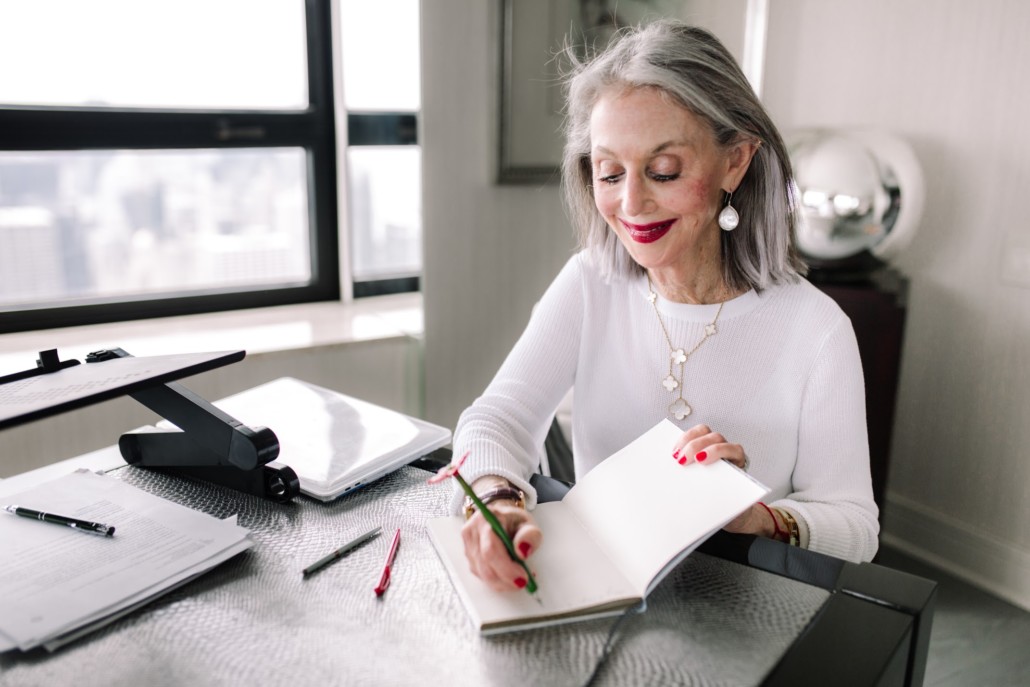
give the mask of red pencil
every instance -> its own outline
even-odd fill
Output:
[[[391,578],[391,569],[399,546],[400,538],[400,529],[398,528],[395,533],[378,584],[374,590],[377,597],[383,595],[389,585]]]

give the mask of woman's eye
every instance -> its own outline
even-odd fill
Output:
[[[621,177],[621,174],[610,174],[608,175],[602,175],[598,177],[599,181],[606,184],[613,184],[618,182]]]
[[[672,181],[676,179],[680,176],[679,173],[665,174],[652,173],[651,176],[655,181],[661,182],[665,182]]]

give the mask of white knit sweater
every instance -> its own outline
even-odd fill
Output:
[[[877,508],[872,498],[861,363],[851,322],[833,300],[804,280],[796,284],[770,287],[760,294],[752,291],[725,303],[716,331],[686,362],[683,395],[694,411],[677,425],[685,430],[702,422],[744,448],[750,460],[750,474],[772,490],[765,501],[788,509],[803,521],[810,549],[850,560],[870,560],[877,550]],[[540,464],[543,441],[559,401],[575,386],[571,444],[578,477],[668,416],[668,405],[678,396],[660,384],[669,372],[669,348],[650,301],[644,276],[603,282],[585,252],[572,257],[539,302],[528,326],[484,394],[463,413],[455,430],[454,454],[472,453],[462,472],[469,481],[486,474],[502,475],[527,492],[527,506],[535,506],[535,493],[527,481]],[[719,306],[673,303],[659,297],[657,303],[673,344],[690,351],[714,317]]]

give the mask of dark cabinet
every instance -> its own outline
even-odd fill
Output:
[[[851,319],[855,332],[862,362],[865,382],[867,421],[874,497],[882,517],[894,418],[905,320],[908,281],[894,270],[882,269],[860,280],[842,282],[830,280],[814,269],[808,277],[815,285],[834,299]]]

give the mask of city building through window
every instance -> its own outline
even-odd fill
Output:
[[[418,288],[420,261],[420,187],[416,121],[418,109],[418,0],[377,3],[339,0],[335,18],[330,0],[281,0],[259,4],[244,0],[178,0],[174,3],[127,0],[49,0],[45,3],[0,2],[0,63],[18,67],[0,70],[0,332],[341,298],[341,284],[357,295]],[[381,22],[370,22],[354,32],[346,23],[365,20],[358,10],[367,3],[413,29],[414,55],[395,58],[408,76],[377,80],[387,98],[360,90],[362,78],[374,82],[383,62],[357,56]],[[333,26],[342,45],[345,111],[337,118]],[[414,99],[398,100],[399,85],[414,91]],[[355,137],[338,158],[337,141]],[[337,121],[347,122],[348,136],[338,136]],[[347,200],[342,224],[339,200],[341,189]]]

